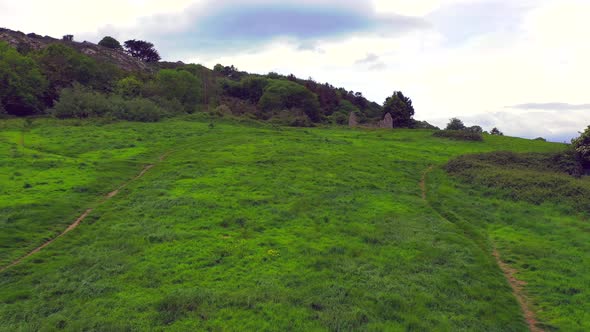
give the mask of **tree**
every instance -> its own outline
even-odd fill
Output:
[[[446,130],[465,130],[466,128],[464,124],[460,119],[456,118],[451,118],[445,129]]]
[[[587,128],[579,137],[572,140],[572,146],[577,156],[582,162],[585,167],[590,167],[590,125]]]
[[[143,87],[143,83],[133,76],[130,76],[125,78],[118,81],[116,85],[116,92],[120,95],[127,98],[134,98],[140,96]]]
[[[45,97],[45,101],[48,106],[52,106],[54,101],[57,99],[60,90],[67,87],[71,87],[74,82],[105,92],[110,92],[112,88],[112,81],[118,79],[119,71],[114,65],[103,63],[99,64],[93,59],[83,54],[68,46],[61,44],[52,44],[36,54],[35,56],[41,68],[42,72],[49,81],[49,88]]]
[[[413,123],[414,108],[413,108],[411,99],[403,95],[402,91],[395,91],[392,96],[387,98],[384,103],[383,108],[383,114],[388,113],[392,116],[393,120],[393,127],[410,127]]]
[[[265,87],[268,85],[269,81],[267,78],[263,77],[255,76],[252,75],[242,78],[240,82],[235,82],[228,80],[224,80],[222,86],[224,93],[230,96],[242,99],[248,100],[254,104],[258,103],[264,92]]]
[[[483,133],[483,130],[481,126],[476,125],[474,126],[470,126],[472,127],[465,128],[465,130],[472,133],[481,134]]]
[[[161,58],[157,50],[155,49],[153,44],[149,42],[140,40],[129,40],[124,43],[124,46],[128,54],[145,62],[158,62]]]
[[[215,72],[222,73],[225,67],[221,64],[216,64],[213,69]]]
[[[490,132],[491,135],[501,136],[505,136],[504,135],[498,128],[494,127]]]
[[[198,77],[185,70],[162,69],[157,74],[155,80],[146,85],[144,89],[144,94],[151,97],[159,97],[172,101],[176,100],[182,104],[189,113],[193,111],[197,105],[201,100],[201,82]]]
[[[276,111],[296,109],[300,109],[314,122],[320,122],[320,107],[317,95],[316,95],[301,85],[287,80],[270,80],[264,91],[264,93],[260,99],[258,105],[267,114],[272,111]]]
[[[121,50],[123,48],[122,47],[119,41],[114,38],[109,36],[105,36],[98,44],[99,45],[108,48],[117,50]]]
[[[11,47],[6,43],[0,41],[0,110],[4,110],[8,114],[20,116],[28,115],[41,112],[43,105],[41,99],[48,85],[46,80],[43,76],[36,62],[28,56],[21,55],[17,50]]]

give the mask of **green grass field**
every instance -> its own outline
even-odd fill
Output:
[[[495,246],[528,284],[525,289],[544,328],[567,331],[588,330],[589,234],[587,214],[574,214],[554,203],[540,205],[512,200],[447,175],[441,168],[451,159],[464,154],[502,150],[521,152],[544,152],[564,150],[564,145],[504,137],[486,136],[483,142],[464,142],[432,137],[431,130],[353,130],[345,128],[295,129],[208,119],[198,116],[150,124],[121,122],[113,124],[39,119],[25,136],[23,147],[19,120],[0,121],[0,266],[5,266],[61,232],[89,207],[95,208],[79,227],[16,266],[0,273],[0,331],[68,330],[73,331],[197,330],[250,331],[345,331],[352,330],[389,331],[526,331],[528,327],[512,291],[491,253]],[[144,176],[129,184],[118,195],[101,204],[106,194],[132,179],[147,164],[156,165]],[[427,198],[424,202],[419,183],[426,168],[435,167],[426,178]],[[158,157],[169,151],[170,155],[161,162]]]

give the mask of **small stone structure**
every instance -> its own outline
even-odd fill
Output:
[[[393,119],[390,113],[386,113],[386,114],[382,120],[378,122],[378,127],[381,128],[393,128]]]
[[[358,119],[355,113],[354,112],[350,112],[349,117],[349,122],[348,120],[349,127],[357,127],[358,125]]]

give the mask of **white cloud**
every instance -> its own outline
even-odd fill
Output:
[[[8,28],[30,32],[59,36],[70,33],[82,33],[95,32],[101,27],[110,25],[120,27],[128,27],[136,25],[139,19],[143,17],[173,12],[179,12],[195,1],[191,0],[104,0],[100,1],[78,0],[21,0],[17,1],[9,0],[0,0],[0,6],[3,10],[0,14],[0,23]]]
[[[470,0],[374,0],[373,2],[377,11],[381,12],[394,13],[411,16],[423,16],[428,14],[444,5],[447,5],[463,1],[464,2]]]

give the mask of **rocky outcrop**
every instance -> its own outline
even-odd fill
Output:
[[[130,56],[123,51],[108,48],[86,41],[80,42],[60,40],[49,36],[43,36],[32,33],[28,34],[3,28],[0,28],[0,41],[4,41],[21,51],[38,50],[45,48],[52,44],[58,43],[62,43],[75,49],[82,53],[99,61],[104,62],[111,63],[116,66],[125,71],[152,71],[151,67],[147,64],[137,59]]]

